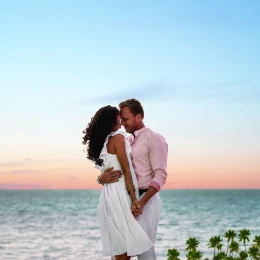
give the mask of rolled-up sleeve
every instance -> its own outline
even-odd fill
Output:
[[[156,134],[152,136],[151,135],[151,139],[148,145],[149,145],[150,156],[150,160],[153,172],[153,176],[152,181],[150,185],[154,187],[159,191],[164,184],[165,184],[167,176],[166,168],[167,168],[168,147],[168,146],[164,138],[160,135]]]

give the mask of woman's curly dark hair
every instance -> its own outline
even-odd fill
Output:
[[[118,123],[117,121],[117,117],[119,114],[119,109],[115,107],[109,105],[99,109],[91,120],[87,127],[83,132],[84,136],[81,138],[83,139],[82,143],[87,146],[87,158],[92,161],[94,161],[96,165],[102,166],[103,160],[99,158],[102,149],[106,138],[110,133],[112,133],[115,127]]]

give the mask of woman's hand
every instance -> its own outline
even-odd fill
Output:
[[[142,214],[141,206],[138,200],[136,199],[132,201],[132,203],[131,210],[134,216],[135,217],[136,217]]]
[[[140,204],[139,206],[139,201],[136,199],[132,201],[132,204],[131,208],[139,208]]]

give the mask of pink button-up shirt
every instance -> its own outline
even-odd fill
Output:
[[[128,138],[130,142],[131,146],[131,157],[132,161],[137,177],[139,188],[145,189],[151,186],[155,187],[159,191],[163,185],[166,181],[167,174],[166,170],[167,164],[168,146],[164,138],[160,135],[154,132],[148,128],[144,127],[139,130],[135,131],[133,135]]]

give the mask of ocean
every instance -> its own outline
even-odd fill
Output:
[[[28,190],[24,191],[0,190],[0,260],[52,260],[56,259],[67,260],[96,259],[101,260],[110,259],[110,257],[103,257],[101,253],[101,243],[96,218],[96,210],[100,194],[100,190]],[[225,232],[230,229],[237,231],[248,228],[251,232],[251,240],[256,235],[260,235],[260,190],[163,190],[160,192],[162,203],[161,219],[159,223],[157,240],[155,245],[158,260],[166,260],[168,248],[175,248],[180,251],[180,259],[185,259],[186,240],[191,237],[197,238],[200,242],[198,249],[203,253],[203,258],[208,257],[212,260],[213,249],[208,249],[208,241],[210,237],[219,235],[223,237]]]

